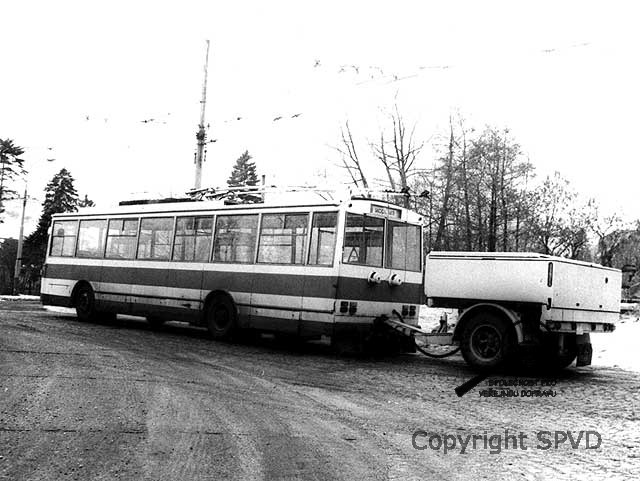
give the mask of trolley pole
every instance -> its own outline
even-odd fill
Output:
[[[27,188],[26,183],[24,193],[22,208],[21,221],[18,242],[15,266],[14,270],[13,289],[13,295],[17,295],[18,293],[19,280],[22,263],[23,238],[24,230],[24,222],[27,199]]]
[[[195,175],[194,189],[201,189],[202,166],[204,158],[204,149],[206,141],[206,133],[204,125],[205,117],[206,93],[207,85],[209,50],[210,43],[208,39],[205,44],[207,44],[204,71],[204,78],[202,92],[200,121],[196,135],[197,141],[197,147],[195,163],[196,164]]]

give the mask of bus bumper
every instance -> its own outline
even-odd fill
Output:
[[[70,297],[54,295],[41,293],[40,296],[41,303],[44,305],[56,306],[65,307],[73,307]]]

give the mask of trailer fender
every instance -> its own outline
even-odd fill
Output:
[[[518,344],[522,343],[524,338],[521,319],[517,313],[498,304],[492,303],[481,303],[479,304],[475,304],[463,310],[458,317],[458,321],[454,330],[453,340],[459,340],[466,322],[470,319],[477,313],[484,311],[485,312],[493,312],[511,321],[515,332]]]

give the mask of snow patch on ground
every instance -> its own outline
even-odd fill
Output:
[[[457,317],[458,313],[457,309],[450,309],[430,308],[425,306],[421,306],[419,318],[419,323],[420,327],[430,332],[438,328],[440,324],[440,320],[443,315],[446,315],[450,331],[457,321]]]
[[[45,310],[52,312],[75,315],[77,313],[76,312],[75,308],[70,308],[55,306],[43,306]]]
[[[5,301],[31,301],[36,300],[36,301],[40,300],[40,297],[36,295],[25,295],[21,294],[19,295],[0,295],[0,302]]]
[[[616,330],[612,333],[601,333],[591,334],[591,341],[593,349],[593,355],[592,364],[596,367],[600,366],[607,367],[618,367],[622,369],[640,372],[640,351],[638,348],[640,344],[640,313],[636,311],[622,315],[620,320],[616,326]]]

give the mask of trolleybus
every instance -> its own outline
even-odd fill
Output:
[[[215,339],[224,339],[244,329],[296,335],[306,339],[329,336],[334,343],[361,347],[365,344],[376,318],[401,312],[406,323],[416,325],[423,297],[422,216],[386,201],[349,195],[342,200],[226,205],[221,200],[123,205],[109,209],[85,209],[80,212],[53,215],[41,287],[41,300],[48,305],[75,307],[80,320],[92,320],[122,314],[145,316],[153,325],[175,319],[207,328]]]

